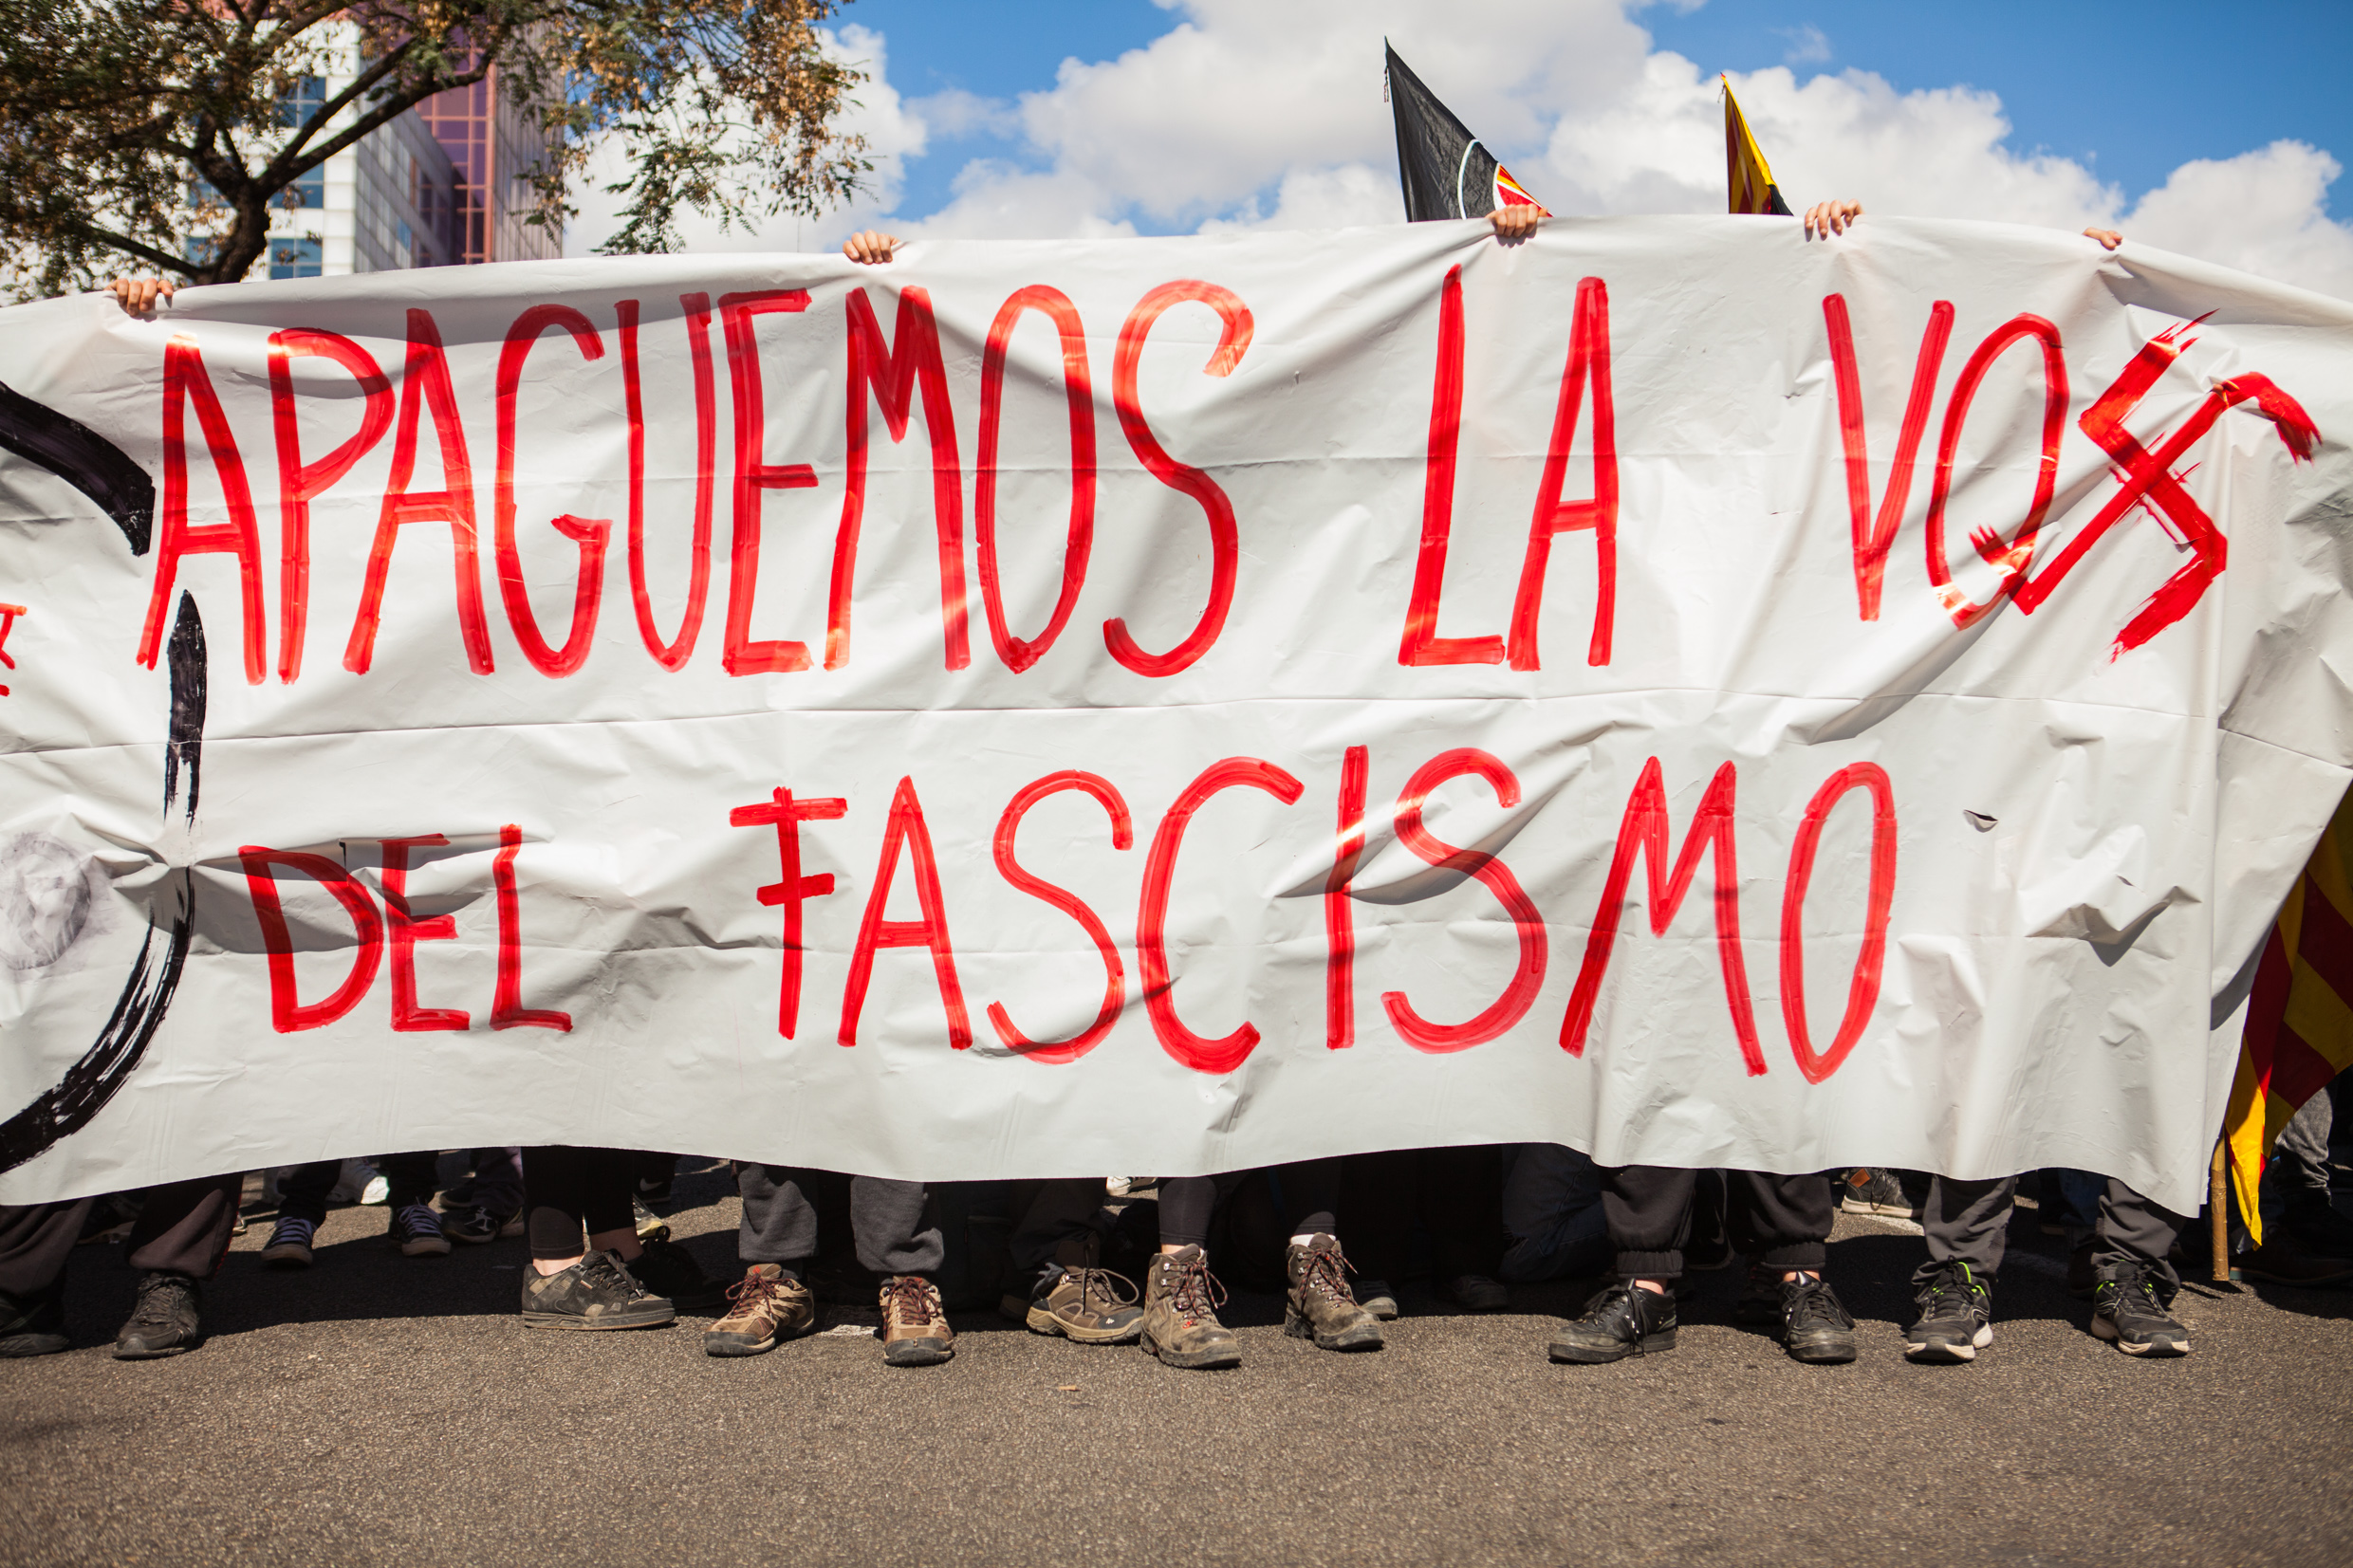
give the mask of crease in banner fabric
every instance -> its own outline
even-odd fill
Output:
[[[595,259],[187,289],[152,320],[87,296],[8,309],[0,367],[0,1202],[385,1150],[545,1142],[672,1149],[923,1180],[1218,1171],[1359,1150],[1543,1139],[1622,1162],[1803,1171],[1873,1163],[1986,1177],[2046,1165],[2111,1172],[2176,1209],[2195,1207],[2228,1093],[2251,959],[2351,777],[2353,307],[2166,253],[2006,226],[1878,218],[1826,242],[1782,219],[1554,220],[1508,249],[1470,220],[1325,232],[1044,244],[921,242],[880,268],[808,254]]]

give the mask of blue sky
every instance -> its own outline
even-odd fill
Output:
[[[2273,0],[2259,7],[2082,0],[850,0],[832,22],[837,48],[874,66],[848,125],[867,137],[876,166],[870,194],[820,222],[774,221],[750,233],[688,231],[698,249],[830,247],[855,227],[879,226],[910,237],[1038,238],[1358,226],[1400,221],[1390,116],[1380,98],[1384,35],[1542,201],[1563,215],[1722,212],[1724,174],[1716,73],[1728,71],[1784,191],[1794,203],[1853,195],[1874,213],[1950,216],[2062,228],[2121,227],[2133,238],[2353,299],[2353,184],[2338,186],[2353,150],[2353,101],[2341,81],[2353,48],[2353,0]],[[592,194],[568,243],[585,249],[614,227]]]
[[[1676,50],[1708,72],[1788,65],[1801,78],[1853,69],[1874,72],[1900,91],[1965,84],[1998,94],[2018,153],[2047,150],[2077,160],[2137,197],[2191,158],[2227,158],[2287,138],[2353,157],[2353,99],[2344,76],[2353,46],[2353,3],[2279,0],[2255,8],[2146,0],[2133,6],[2099,0],[1980,0],[1936,5],[1851,0],[1790,5],[1769,0],[1709,0],[1689,10],[1656,3],[1634,14],[1660,48]],[[1145,46],[1180,24],[1181,15],[1145,0],[851,0],[838,19],[885,35],[891,83],[908,99],[952,88],[1007,101],[1053,87],[1063,60],[1102,61]],[[957,138],[933,134],[924,155],[907,159],[899,212],[918,219],[948,204],[956,174],[974,157],[1041,162],[1020,138],[980,130]],[[1377,56],[1379,32],[1368,29],[1362,46]]]

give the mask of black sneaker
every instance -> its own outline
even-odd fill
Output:
[[[727,1298],[730,1282],[707,1277],[690,1254],[675,1241],[661,1240],[644,1244],[640,1256],[623,1265],[654,1296],[669,1300],[677,1309],[699,1312],[717,1308]]]
[[[259,1254],[262,1263],[282,1269],[308,1268],[313,1262],[316,1226],[312,1221],[298,1216],[283,1215],[277,1220],[269,1241]]]
[[[1377,1319],[1384,1321],[1395,1320],[1400,1316],[1400,1308],[1394,1288],[1383,1279],[1361,1279],[1352,1286],[1358,1302]]]
[[[1607,1286],[1589,1301],[1584,1316],[1568,1323],[1549,1344],[1549,1359],[1561,1363],[1603,1364],[1633,1356],[1674,1350],[1677,1325],[1674,1295],[1652,1292],[1621,1282]]]
[[[1852,1362],[1856,1357],[1855,1322],[1827,1282],[1815,1273],[1803,1273],[1780,1284],[1782,1330],[1780,1337],[1789,1356],[1803,1363],[1826,1364]]]
[[[672,1232],[668,1224],[640,1199],[633,1195],[632,1208],[634,1227],[640,1243],[649,1244],[670,1240]]]
[[[158,1358],[177,1355],[195,1348],[200,1341],[200,1290],[196,1282],[183,1275],[149,1271],[139,1282],[134,1312],[120,1332],[112,1354],[119,1359]]]
[[[1918,1362],[1946,1363],[1970,1361],[1992,1341],[1989,1287],[1965,1262],[1950,1263],[1917,1294],[1920,1316],[1906,1336],[1907,1357]]]
[[[423,1202],[414,1202],[394,1210],[388,1235],[405,1257],[446,1256],[453,1250],[437,1213]]]
[[[1921,1217],[1921,1207],[1907,1194],[1894,1171],[1886,1169],[1862,1167],[1847,1169],[1841,1177],[1841,1208],[1847,1212],[1916,1221]]]
[[[2171,1317],[2158,1297],[2156,1284],[2137,1268],[2126,1264],[2097,1284],[2094,1296],[2094,1312],[2090,1326],[2095,1337],[2114,1341],[2120,1350],[2130,1356],[2164,1357],[2186,1356],[2192,1350],[2186,1329]]]
[[[1735,1319],[1742,1323],[1755,1325],[1778,1325],[1782,1322],[1783,1309],[1781,1270],[1751,1260],[1744,1274],[1742,1289],[1735,1305]]]
[[[597,1251],[557,1274],[546,1276],[528,1268],[522,1289],[521,1316],[526,1326],[577,1330],[626,1329],[666,1324],[676,1319],[676,1307],[669,1300],[649,1294],[610,1251]]]
[[[443,1234],[454,1241],[473,1245],[487,1244],[508,1233],[507,1227],[513,1216],[499,1213],[480,1205],[466,1205],[443,1209],[439,1217],[439,1224]]]
[[[62,1287],[54,1287],[39,1297],[17,1298],[0,1291],[0,1358],[21,1358],[63,1352],[71,1346],[64,1326]]]

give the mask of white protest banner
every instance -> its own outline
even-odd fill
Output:
[[[2347,783],[2353,308],[2173,256],[1998,226],[1875,219],[1827,243],[1769,218],[1560,221],[1509,249],[1473,225],[1091,244],[917,244],[881,268],[817,256],[662,257],[461,268],[187,291],[152,322],[85,297],[0,314],[0,1200],[22,1201],[328,1155],[519,1141],[676,1149],[920,1179],[1208,1171],[1374,1148],[1547,1139],[1624,1161],[1807,1171],[1852,1161],[1986,1176],[2046,1164],[2113,1172],[2175,1208],[2195,1205],[2230,1068],[2246,963]]]

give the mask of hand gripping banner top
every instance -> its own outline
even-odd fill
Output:
[[[670,257],[501,266],[189,290],[153,321],[87,296],[7,310],[0,370],[0,1202],[366,1152],[522,1141],[667,1148],[926,1180],[1229,1169],[1353,1150],[1551,1139],[1621,1162],[1801,1171],[1868,1162],[1985,1177],[2048,1164],[2109,1171],[2177,1209],[2196,1205],[2261,936],[2347,784],[2353,308],[2175,256],[2003,226],[1876,219],[1829,243],[1766,218],[1564,220],[1508,249],[1473,222],[1212,239],[911,246],[880,268],[820,256]]]

